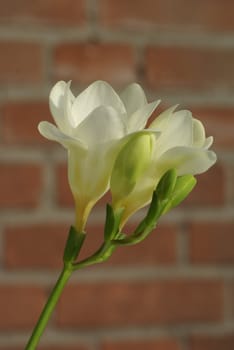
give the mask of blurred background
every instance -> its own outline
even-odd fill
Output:
[[[210,171],[198,177],[198,186],[184,204],[161,220],[159,227],[144,243],[133,247],[120,248],[107,263],[75,273],[65,290],[41,343],[39,350],[232,350],[234,346],[234,155],[234,1],[224,0],[25,0],[0,0],[0,270],[0,350],[18,350],[23,349],[44,304],[62,266],[63,248],[69,227],[74,221],[73,202],[67,182],[66,154],[62,147],[41,137],[36,129],[40,120],[52,120],[48,108],[48,93],[57,79],[72,80],[72,90],[76,95],[95,79],[107,80],[118,91],[127,84],[136,81],[144,87],[149,100],[163,99],[158,111],[177,103],[188,109],[206,125],[207,134],[215,137],[213,149],[217,152],[219,161]],[[103,199],[96,207],[89,222],[87,246],[83,255],[93,251],[101,243],[105,201]]]

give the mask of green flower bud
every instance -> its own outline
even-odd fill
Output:
[[[152,157],[152,153],[154,145],[154,135],[150,133],[141,133],[133,136],[125,145],[121,150],[118,155],[115,162],[112,173],[110,181],[110,186],[113,199],[113,203],[118,203],[132,192],[137,182],[142,176],[145,172],[150,163]]]
[[[163,213],[167,212],[171,209],[179,205],[189,194],[193,189],[195,186],[197,181],[195,177],[192,175],[185,175],[177,178],[177,180],[174,189],[166,206],[164,209]]]
[[[158,184],[156,190],[158,198],[161,201],[166,199],[169,198],[175,187],[177,180],[177,174],[176,169],[170,169],[163,175]]]

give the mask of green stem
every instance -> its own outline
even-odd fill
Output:
[[[37,345],[38,345],[40,338],[47,324],[54,309],[63,290],[67,282],[71,275],[72,271],[72,269],[70,265],[65,265],[65,266],[58,279],[42,312],[38,321],[28,342],[26,346],[25,350],[35,350]]]

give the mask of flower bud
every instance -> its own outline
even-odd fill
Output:
[[[113,168],[110,182],[110,186],[114,205],[118,203],[132,192],[137,182],[142,176],[150,163],[152,157],[152,153],[154,145],[154,135],[150,133],[141,133],[133,136],[124,146],[119,153],[117,157]]]
[[[169,200],[168,203],[164,209],[164,213],[168,212],[171,209],[179,205],[189,194],[192,191],[196,184],[196,178],[192,175],[186,175],[178,177],[173,191]]]

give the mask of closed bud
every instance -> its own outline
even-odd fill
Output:
[[[195,186],[197,181],[196,182],[196,178],[192,175],[185,175],[177,178],[177,179],[173,192],[170,197],[168,203],[164,209],[164,213],[168,212],[171,209],[177,206],[188,196]]]
[[[156,190],[158,198],[160,201],[168,199],[173,191],[176,184],[177,178],[177,174],[176,169],[170,169],[163,175],[158,184]]]
[[[142,176],[150,163],[152,157],[152,153],[154,145],[154,135],[150,133],[141,133],[133,136],[125,145],[121,150],[118,155],[115,162],[112,173],[110,182],[110,186],[114,205],[118,203],[132,192],[137,182]]]

